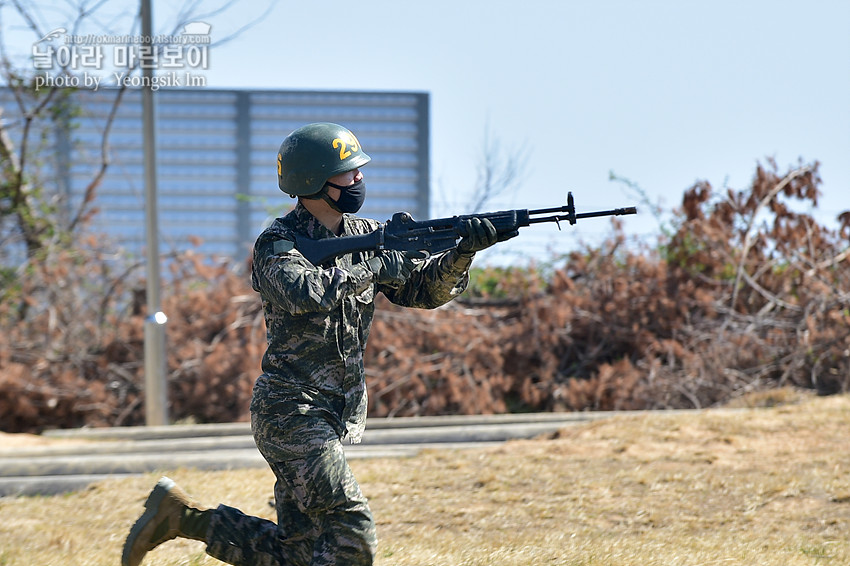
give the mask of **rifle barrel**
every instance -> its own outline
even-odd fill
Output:
[[[570,221],[570,214],[558,214],[556,213],[570,212],[568,206],[562,207],[543,209],[529,211],[529,215],[536,214],[554,214],[553,216],[549,216],[538,218],[529,218],[529,224],[556,221]],[[610,210],[575,214],[574,219],[578,219],[608,216],[615,216],[637,214],[636,207],[624,207]]]
[[[622,208],[618,208],[606,211],[592,212],[576,214],[576,219],[606,216],[615,216],[636,214],[637,212],[636,207],[624,207]]]
[[[527,211],[529,215],[547,214],[570,212],[570,207],[567,205],[563,205],[565,206],[551,208],[531,210]]]

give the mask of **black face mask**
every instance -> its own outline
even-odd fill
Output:
[[[338,199],[335,201],[328,196],[326,190],[323,195],[324,200],[333,208],[339,212],[353,214],[359,211],[364,202],[366,189],[363,178],[351,185],[343,186],[332,183],[328,181],[326,185],[339,189],[341,193]]]

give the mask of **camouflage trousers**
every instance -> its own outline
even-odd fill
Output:
[[[277,523],[261,518],[248,516],[236,509],[221,504],[214,512],[207,538],[207,553],[224,562],[239,566],[316,565],[372,565],[376,547],[375,524],[369,507],[347,463],[338,434],[323,417],[297,414],[280,416],[255,411],[252,415],[252,427],[257,446],[276,476],[275,492]]]

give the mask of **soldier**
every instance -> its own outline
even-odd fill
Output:
[[[363,356],[374,312],[374,298],[379,291],[395,304],[419,308],[437,308],[458,296],[468,285],[468,270],[475,253],[501,240],[489,220],[468,219],[468,234],[455,249],[426,258],[421,252],[361,252],[340,256],[321,265],[311,265],[295,247],[295,234],[317,239],[369,233],[379,226],[376,221],[355,216],[365,199],[365,185],[361,168],[371,160],[348,129],[332,123],[313,123],[294,130],[282,143],[276,160],[280,190],[298,199],[295,209],[263,230],[254,245],[252,283],[261,298],[267,327],[268,347],[262,362],[263,374],[256,380],[250,409],[255,442],[277,478],[274,490],[278,523],[247,515],[225,504],[211,510],[195,503],[167,477],[160,480],[145,504],[146,510],[129,532],[122,558],[123,566],[138,566],[147,551],[177,536],[205,541],[209,555],[234,565],[372,565],[376,547],[375,524],[368,504],[346,461],[341,441],[359,442],[365,425],[367,401]]]

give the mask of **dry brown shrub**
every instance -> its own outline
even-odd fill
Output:
[[[33,259],[19,270],[18,286],[5,288],[0,310],[0,429],[12,432],[33,431],[61,427],[135,425],[145,422],[142,403],[144,344],[144,281],[137,275],[138,266],[115,263],[112,250],[100,247],[103,242],[91,237],[72,249],[51,249],[46,257]],[[258,373],[265,332],[260,305],[244,276],[221,264],[211,264],[189,251],[168,260],[171,271],[163,290],[163,311],[167,313],[169,412],[172,419],[205,422],[245,419],[253,381]]]
[[[367,361],[372,373],[372,411],[378,414],[438,414],[449,409],[456,412],[500,412],[506,410],[600,410],[707,407],[754,391],[791,385],[830,394],[850,389],[850,270],[847,265],[850,213],[841,214],[839,230],[831,231],[797,210],[818,204],[818,164],[801,165],[780,176],[774,163],[770,163],[758,167],[750,188],[716,195],[709,183],[700,182],[685,193],[676,231],[657,251],[629,251],[620,232],[602,247],[574,252],[541,288],[538,274],[531,271],[523,287],[504,285],[512,299],[497,307],[469,308],[456,304],[435,313],[393,311],[377,319],[372,354]],[[474,365],[486,369],[483,385]]]
[[[830,231],[801,211],[817,203],[818,164],[798,166],[781,175],[771,162],[757,169],[751,188],[716,193],[708,183],[698,183],[685,193],[675,231],[656,249],[631,249],[618,226],[606,244],[575,251],[547,276],[532,268],[498,271],[488,287],[434,311],[397,308],[381,297],[366,356],[371,416],[503,413],[510,411],[604,410],[707,407],[756,391],[789,386],[808,388],[827,394],[850,389],[850,269],[847,264],[850,211],[839,216],[840,228]],[[134,425],[143,423],[142,397],[145,300],[138,267],[117,262],[106,242],[91,237],[71,247],[57,246],[19,268],[0,293],[0,431],[20,432],[55,427]],[[190,250],[170,259],[162,309],[167,313],[169,412],[173,420],[214,422],[246,419],[251,390],[265,346],[265,329],[260,304],[243,269],[201,258]]]

